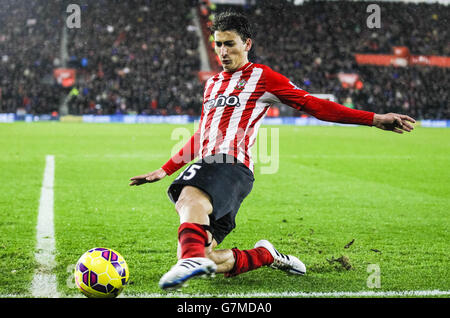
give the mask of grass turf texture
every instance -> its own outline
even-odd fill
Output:
[[[450,130],[419,128],[409,134],[400,135],[366,127],[319,127],[269,126],[279,130],[279,167],[276,174],[261,174],[261,165],[256,165],[254,190],[245,200],[238,214],[237,227],[219,247],[249,249],[261,238],[269,239],[281,252],[296,255],[306,264],[308,272],[304,277],[291,276],[269,268],[263,268],[229,279],[217,274],[213,280],[193,280],[181,291],[186,295],[303,292],[439,290],[450,290],[448,242],[450,199]],[[72,279],[73,267],[80,256],[90,248],[103,246],[115,249],[125,257],[130,269],[130,283],[123,293],[129,296],[144,294],[164,294],[158,287],[159,278],[176,262],[176,238],[178,218],[166,194],[167,187],[177,174],[156,183],[135,187],[128,187],[129,178],[159,168],[170,156],[172,147],[181,140],[171,140],[172,131],[179,126],[63,123],[0,124],[0,214],[0,295],[28,295],[33,274],[36,267],[34,256],[37,214],[46,154],[55,155],[55,229],[58,290],[65,296],[79,296]],[[380,288],[370,289],[367,285],[369,263],[380,267]],[[194,125],[182,126],[193,132]]]

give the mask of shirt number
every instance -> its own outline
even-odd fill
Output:
[[[202,166],[195,164],[193,164],[180,174],[176,179],[177,180],[182,177],[183,180],[188,181],[186,180],[191,180],[195,175],[196,173]]]

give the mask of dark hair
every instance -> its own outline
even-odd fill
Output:
[[[252,33],[250,29],[250,25],[248,20],[246,16],[240,13],[232,11],[226,11],[220,13],[215,16],[211,29],[212,33],[216,31],[235,31],[241,38],[244,43],[247,39],[252,37]]]

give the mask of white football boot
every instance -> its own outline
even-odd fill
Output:
[[[274,259],[274,262],[270,266],[270,267],[282,270],[289,273],[299,275],[305,275],[306,271],[306,267],[303,262],[300,261],[297,257],[290,255],[283,254],[277,251],[274,247],[269,241],[265,240],[260,240],[255,244],[255,248],[261,247],[265,248],[270,252]]]
[[[217,265],[213,261],[208,258],[198,257],[190,258],[180,259],[167,273],[163,275],[159,282],[159,287],[165,290],[168,289],[176,289],[180,287],[188,280],[195,277],[207,275],[210,276],[214,275],[217,269]]]

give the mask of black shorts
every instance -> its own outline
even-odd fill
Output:
[[[247,195],[251,192],[254,180],[253,173],[244,164],[239,162],[232,156],[220,154],[201,159],[188,167],[175,179],[168,189],[168,195],[172,202],[176,203],[183,187],[187,185],[196,187],[205,192],[209,195],[212,201],[213,211],[210,215],[210,226],[212,229],[212,235],[219,245],[223,240],[235,227],[235,218],[242,202]]]

